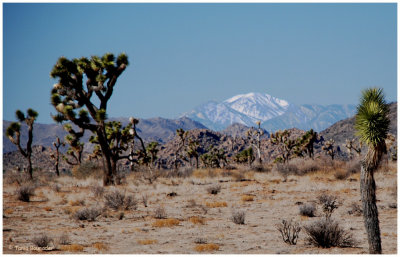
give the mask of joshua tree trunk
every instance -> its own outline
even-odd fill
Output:
[[[367,162],[363,161],[361,168],[360,187],[362,203],[363,208],[364,224],[368,235],[369,251],[370,254],[382,254],[379,223],[378,216],[378,210],[376,204],[376,188],[373,171],[374,171],[374,168],[369,166]]]

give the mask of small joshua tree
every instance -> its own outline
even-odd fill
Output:
[[[180,128],[176,130],[177,135],[179,139],[179,141],[177,149],[175,153],[175,159],[174,163],[175,169],[176,171],[178,168],[178,159],[185,145],[186,140],[188,136],[188,131],[185,131],[181,128]]]
[[[298,147],[302,156],[302,152],[304,152],[308,154],[309,158],[313,159],[314,157],[314,144],[317,140],[318,136],[317,132],[313,131],[313,129],[311,129],[304,134],[298,139]]]
[[[157,154],[159,150],[158,147],[159,143],[154,141],[152,142],[150,142],[147,147],[146,150],[148,154],[149,156],[150,154],[150,160],[151,164],[154,168],[155,164],[156,159],[157,161]]]
[[[253,152],[253,151],[252,147],[249,148],[244,150],[240,152],[234,156],[234,161],[238,163],[248,163],[249,166],[251,166],[251,165],[255,159]]]
[[[325,142],[323,147],[322,148],[325,152],[326,154],[330,156],[333,161],[334,159],[335,153],[336,153],[334,148],[335,140],[331,139]]]
[[[16,116],[19,122],[14,122],[10,124],[6,131],[6,135],[12,143],[16,145],[21,153],[28,161],[28,165],[27,172],[31,181],[33,178],[33,171],[31,157],[32,153],[33,131],[33,125],[38,115],[36,111],[32,109],[28,109],[26,117],[22,111],[18,110],[16,112]],[[20,140],[21,130],[21,126],[20,122],[25,122],[28,127],[28,138],[27,145],[26,149],[22,149]]]
[[[224,149],[218,149],[214,146],[211,146],[208,152],[200,156],[200,158],[202,161],[205,167],[219,168],[227,163],[226,157]]]
[[[258,127],[256,128],[253,127],[249,129],[246,133],[247,138],[252,146],[256,149],[257,153],[257,158],[258,164],[261,164],[262,163],[261,152],[261,136],[265,135],[264,134],[264,130],[262,130],[260,126],[261,122],[259,121],[256,122],[256,123]]]
[[[55,162],[55,167],[56,175],[59,176],[60,174],[59,169],[59,165],[60,153],[59,149],[61,146],[65,146],[65,142],[61,141],[59,137],[57,137],[55,142],[53,142],[53,146],[55,147],[56,151],[56,153],[55,154],[51,154],[50,156]]]
[[[199,157],[200,145],[198,141],[196,140],[189,139],[188,146],[186,152],[191,162],[192,158],[196,159],[195,160],[197,170],[199,167]]]
[[[116,173],[116,166],[112,159],[110,145],[107,140],[106,125],[108,103],[111,97],[118,78],[128,66],[128,58],[125,54],[121,54],[116,58],[112,53],[107,53],[101,57],[93,56],[89,59],[85,57],[70,60],[64,57],[60,57],[50,73],[51,77],[58,80],[51,91],[51,102],[58,114],[54,117],[57,122],[69,121],[81,128],[89,130],[98,137],[98,142],[100,146],[104,165],[104,177],[103,181],[104,185],[109,185],[114,183],[114,176]],[[92,96],[97,96],[97,100],[93,101]]]
[[[82,161],[82,155],[84,148],[84,144],[79,140],[83,137],[84,133],[84,129],[80,128],[80,131],[78,132],[75,131],[70,124],[66,124],[65,123],[64,128],[69,134],[65,136],[66,143],[68,143],[70,147],[67,151],[67,155],[63,155],[63,159],[70,165],[75,166],[81,165]]]
[[[107,136],[106,141],[109,146],[109,154],[111,159],[113,174],[113,179],[117,178],[117,164],[119,160],[124,159],[129,159],[130,155],[124,153],[129,149],[129,148],[135,137],[140,138],[142,146],[142,149],[145,149],[144,144],[140,137],[137,134],[135,126],[139,121],[135,119],[130,117],[130,123],[123,128],[121,122],[115,121],[107,122],[105,123],[106,135]],[[103,155],[102,150],[98,136],[92,136],[89,141],[97,145],[94,150],[95,155]],[[141,150],[141,153],[143,153],[144,157],[148,157],[145,150]],[[118,181],[113,181],[114,183]]]
[[[388,133],[390,121],[388,117],[389,109],[388,105],[385,100],[382,89],[372,88],[362,91],[360,103],[357,107],[357,111],[355,125],[356,132],[362,142],[366,143],[368,147],[367,153],[361,163],[360,187],[365,228],[368,236],[369,250],[369,254],[382,254],[380,231],[378,215],[378,209],[376,205],[376,186],[374,178],[374,173],[378,168],[383,155],[388,151],[385,143]]]
[[[345,144],[342,144],[346,147],[350,158],[354,157],[353,156],[352,151],[353,150],[357,153],[358,157],[361,155],[362,143],[360,140],[359,145],[360,146],[356,146],[355,139],[349,140],[350,139],[346,139]]]
[[[291,134],[289,130],[285,130],[283,131],[278,131],[274,133],[271,134],[271,142],[273,145],[277,145],[279,148],[280,154],[281,156],[277,158],[281,160],[284,162],[288,162],[293,152],[297,145],[297,144],[296,140],[289,139]]]

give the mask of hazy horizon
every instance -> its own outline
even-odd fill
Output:
[[[220,102],[236,95],[252,92],[265,93],[297,105],[308,104],[328,105],[333,104],[357,104],[362,89],[375,86],[383,88],[388,102],[397,101],[397,4],[163,4],[16,4],[4,3],[3,8],[3,120],[15,120],[14,110],[32,108],[39,112],[38,123],[52,123],[50,113],[56,113],[50,102],[50,91],[55,80],[50,79],[49,72],[59,57],[75,58],[83,56],[102,55],[107,52],[117,53],[126,52],[131,63],[118,81],[109,105],[108,117],[175,118],[210,100]]]

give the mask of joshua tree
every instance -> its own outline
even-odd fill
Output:
[[[246,133],[246,135],[250,143],[257,151],[257,156],[258,164],[260,164],[262,163],[261,154],[261,141],[260,137],[264,135],[264,131],[262,130],[260,126],[261,122],[259,121],[256,122],[258,128],[253,128],[255,127],[250,128]]]
[[[362,147],[362,143],[360,140],[358,148],[355,143],[355,139],[349,140],[350,139],[346,139],[345,144],[343,144],[347,149],[348,153],[351,159],[353,157],[352,150],[354,150],[360,158]]]
[[[214,146],[210,146],[209,151],[206,153],[200,156],[201,159],[205,167],[221,168],[221,164],[224,165],[227,163],[225,152],[222,148],[220,149],[218,149]]]
[[[131,117],[130,122],[127,126],[123,127],[122,126],[121,122],[117,121],[105,122],[106,138],[109,150],[112,165],[113,175],[114,179],[117,175],[117,164],[119,160],[124,159],[130,159],[130,154],[125,154],[129,148],[131,143],[133,144],[135,137],[140,139],[140,142],[143,148],[135,155],[139,155],[147,160],[147,156],[143,141],[137,134],[135,125],[138,123],[138,120]],[[102,147],[101,147],[98,135],[94,135],[90,138],[90,142],[96,144],[94,151],[95,155],[102,156]]]
[[[186,152],[191,162],[192,158],[195,158],[196,166],[197,170],[199,167],[199,157],[200,145],[198,141],[196,140],[189,139],[188,146],[188,150],[187,148]]]
[[[294,140],[290,139],[291,134],[289,130],[280,131],[280,130],[275,133],[271,133],[271,143],[278,146],[279,147],[279,151],[281,156],[276,159],[278,159],[283,161],[284,162],[288,162],[294,150],[298,143]]]
[[[63,155],[63,159],[70,165],[75,166],[80,165],[82,162],[82,155],[84,148],[84,143],[80,141],[84,134],[84,129],[80,128],[80,131],[78,132],[75,131],[70,124],[66,124],[65,123],[64,128],[69,134],[65,137],[66,142],[70,145],[69,149],[67,151],[67,156]]]
[[[315,142],[316,142],[318,137],[317,132],[314,132],[313,129],[311,129],[304,134],[298,139],[298,147],[299,147],[301,152],[305,152],[308,154],[309,158],[314,158],[314,148],[313,146]]]
[[[374,173],[377,169],[384,153],[386,153],[386,148],[385,139],[387,138],[390,121],[388,117],[389,109],[384,97],[383,89],[372,88],[362,91],[360,103],[357,107],[357,111],[355,125],[356,132],[362,142],[366,143],[368,150],[361,163],[361,168],[360,187],[363,210],[364,222],[368,237],[369,249],[370,254],[382,254],[378,214],[378,210],[376,204],[376,189],[374,177]]]
[[[59,58],[57,62],[54,66],[50,74],[52,78],[58,79],[51,92],[51,103],[59,113],[53,118],[58,122],[70,120],[74,124],[83,129],[89,130],[96,134],[101,150],[104,166],[104,177],[103,181],[104,185],[109,185],[114,183],[114,178],[116,165],[113,163],[111,149],[108,143],[106,130],[107,108],[107,104],[111,97],[118,78],[126,68],[128,64],[128,58],[125,54],[121,54],[116,58],[112,53],[108,53],[101,57],[94,56],[89,59],[85,57],[70,60],[64,57]],[[92,96],[96,96],[98,100],[93,101]],[[89,119],[89,114],[92,119]]]
[[[151,165],[155,166],[155,162],[157,159],[157,154],[159,150],[157,147],[158,147],[159,143],[154,141],[149,143],[146,149],[147,153],[150,155],[150,159]]]
[[[32,153],[33,131],[33,125],[38,115],[38,113],[34,110],[29,108],[27,111],[27,117],[23,112],[19,110],[16,111],[16,116],[19,122],[14,122],[10,124],[6,131],[6,135],[12,143],[16,145],[21,153],[28,161],[28,165],[27,172],[31,181],[33,178],[33,173],[31,157]],[[20,141],[20,133],[21,126],[20,122],[25,122],[28,127],[28,138],[27,145],[26,149],[22,149]]]
[[[178,157],[180,154],[185,145],[185,142],[188,136],[188,131],[185,131],[181,128],[180,128],[176,130],[177,136],[178,136],[180,141],[179,141],[177,150],[176,150],[175,154],[175,158],[174,162],[175,170],[179,169],[178,168]]]
[[[255,159],[253,152],[253,150],[251,146],[250,148],[246,149],[235,155],[234,160],[235,162],[240,163],[245,163],[247,162],[250,167],[251,165]]]
[[[60,154],[59,149],[61,146],[65,146],[65,142],[61,141],[59,137],[57,137],[55,142],[53,142],[53,146],[55,147],[56,151],[56,153],[55,154],[51,154],[50,157],[55,160],[55,165],[56,175],[58,176],[60,175],[59,170],[59,164]]]
[[[323,148],[322,146],[322,150],[324,150],[327,155],[331,156],[331,159],[334,160],[335,151],[334,146],[335,140],[331,139],[325,142]]]

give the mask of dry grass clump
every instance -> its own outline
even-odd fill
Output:
[[[60,237],[59,236],[58,243],[61,245],[70,245],[71,243],[69,236],[64,232]]]
[[[104,187],[96,184],[90,187],[92,193],[94,197],[98,198],[103,196],[104,192]]]
[[[189,221],[194,224],[199,224],[203,225],[207,222],[206,221],[204,218],[197,216],[193,216],[189,218]]]
[[[300,215],[310,217],[315,217],[315,214],[316,208],[315,204],[311,203],[307,203],[299,206],[299,211]]]
[[[234,210],[232,213],[231,220],[236,224],[242,225],[245,224],[245,212],[240,210]]]
[[[85,179],[89,177],[100,178],[102,177],[102,169],[97,163],[89,161],[85,161],[87,162],[83,162],[79,165],[74,166],[72,170],[72,176],[78,179]]]
[[[167,218],[169,219],[161,219],[157,220],[154,222],[152,224],[153,227],[169,227],[176,226],[180,224],[180,221],[176,219],[172,218]]]
[[[245,202],[250,201],[254,201],[254,196],[252,195],[243,195],[241,198],[241,200]]]
[[[210,208],[226,207],[227,207],[227,202],[205,202],[205,205]]]
[[[48,206],[47,206],[43,208],[45,209],[43,210],[48,211],[52,211],[52,208]]]
[[[221,185],[217,184],[213,185],[212,185],[207,188],[207,192],[210,194],[215,194],[215,195],[219,193],[221,190]]]
[[[29,184],[27,184],[20,186],[15,192],[18,199],[19,200],[25,202],[30,202],[30,197],[34,195],[35,188],[33,185]]]
[[[283,178],[284,183],[285,182],[287,181],[287,177],[291,174],[296,174],[298,173],[298,169],[296,165],[292,164],[284,163],[277,163],[274,168],[274,170],[280,174]]]
[[[53,242],[53,239],[52,239],[46,235],[42,234],[42,235],[33,238],[32,241],[33,244],[39,247],[47,247],[51,245],[49,244]]]
[[[361,207],[358,203],[354,202],[353,202],[350,207],[350,210],[348,210],[348,214],[357,216],[361,216],[363,212]]]
[[[343,169],[339,169],[334,173],[334,177],[339,180],[343,180],[347,178],[347,177],[351,174],[347,172],[347,171]]]
[[[77,200],[70,200],[69,203],[71,206],[85,206],[85,201],[83,199],[79,199]]]
[[[137,201],[134,197],[133,195],[126,196],[125,193],[121,193],[120,191],[116,190],[108,194],[104,195],[105,201],[105,205],[110,208],[116,210],[124,209],[125,210],[134,209],[134,211],[137,207]]]
[[[91,245],[93,246],[91,247],[95,248],[100,251],[102,250],[106,250],[108,249],[107,245],[104,244],[100,242],[97,242]]]
[[[361,169],[361,162],[358,160],[354,160],[349,162],[346,164],[346,170],[347,174],[353,174],[360,173]]]
[[[205,252],[218,251],[219,249],[219,245],[212,243],[207,243],[205,244],[198,244],[195,248],[194,247],[195,251],[200,252]]]
[[[144,239],[142,240],[137,240],[137,243],[143,245],[149,245],[154,244],[158,242],[157,240],[149,239]]]
[[[5,211],[4,209],[4,214],[10,215],[11,214],[14,212],[13,209],[6,209]]]
[[[352,236],[352,235],[346,232],[341,228],[337,222],[329,218],[322,218],[322,219],[304,227],[305,230],[308,236],[307,241],[311,244],[315,246],[324,248],[337,247],[352,247],[356,245],[355,241]]]
[[[84,247],[82,245],[76,244],[73,244],[69,245],[61,245],[60,250],[64,251],[73,252],[79,252],[83,251]]]
[[[277,230],[281,233],[282,238],[284,242],[290,245],[296,245],[298,238],[299,233],[301,230],[301,228],[298,223],[293,223],[292,220],[288,221],[286,220],[282,220],[281,224],[277,224],[276,226]]]
[[[95,221],[97,217],[101,215],[101,210],[100,210],[96,208],[83,208],[83,209],[76,211],[74,215],[74,218],[78,220],[82,220]]]
[[[290,161],[292,165],[296,166],[297,168],[295,175],[301,175],[299,176],[305,175],[309,173],[314,172],[321,170],[321,166],[319,161],[314,160],[310,159],[301,159],[297,158]]]

